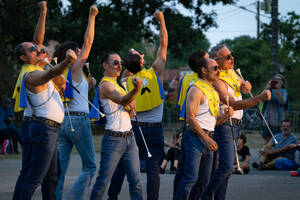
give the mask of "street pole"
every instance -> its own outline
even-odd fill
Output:
[[[259,40],[260,36],[260,1],[258,0],[257,3],[257,17],[256,15],[257,21],[257,40]]]
[[[270,72],[271,78],[274,74],[278,73],[278,0],[272,0],[272,4],[271,5],[272,9],[271,13],[272,21],[272,35],[271,52],[271,67]]]

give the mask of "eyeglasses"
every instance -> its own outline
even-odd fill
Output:
[[[121,66],[125,63],[123,61],[115,60],[113,62],[114,65],[121,65]]]
[[[38,47],[37,49],[36,45],[34,45],[27,49],[28,52],[34,52],[34,51],[38,52]]]
[[[233,54],[232,56],[233,52],[232,52],[226,56],[221,58],[216,58],[219,60],[231,60],[229,59],[233,58]]]
[[[219,66],[218,65],[210,67],[210,69],[214,70],[212,71],[217,71],[219,68]]]

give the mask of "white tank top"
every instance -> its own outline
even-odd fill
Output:
[[[199,109],[195,117],[199,124],[202,129],[205,129],[209,131],[214,131],[216,123],[216,117],[213,116],[210,111],[208,101],[206,97],[205,103],[200,105]]]
[[[150,110],[141,112],[137,112],[137,117],[140,122],[146,122],[153,123],[162,122],[163,111],[164,107],[163,104],[165,103],[163,103],[158,106]],[[136,121],[134,117],[133,116],[132,121]]]
[[[240,97],[236,97],[234,96],[234,92],[233,88],[232,88],[226,83],[227,84],[228,92],[236,101],[241,100],[242,100],[242,95],[238,96]],[[242,119],[243,115],[243,111],[242,109],[240,110],[235,110],[233,115],[232,118],[238,119]],[[223,104],[222,107],[223,108],[225,106],[227,106]]]
[[[87,101],[82,97],[74,90],[74,98],[70,101],[68,105],[69,107],[69,111],[80,112],[89,113],[89,107]],[[88,99],[88,94],[89,86],[87,81],[83,75],[82,76],[81,80],[79,83],[73,80],[72,81],[73,85],[79,90],[81,95]]]
[[[59,94],[55,88],[52,82],[48,82],[48,88],[40,93],[36,94],[33,93],[26,89],[27,97],[30,106],[33,114],[37,117],[41,117],[49,119],[59,123],[62,123],[64,116],[64,107]]]
[[[119,105],[108,99],[101,99],[100,97],[100,102],[102,106],[104,112],[106,116],[106,120],[105,129],[114,131],[125,132],[131,130],[132,127],[129,114],[126,110],[125,112],[124,106]]]
[[[24,112],[23,116],[30,117],[32,117],[32,113],[33,115],[31,107],[29,105],[24,111]]]

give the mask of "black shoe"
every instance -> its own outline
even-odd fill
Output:
[[[259,167],[257,162],[253,162],[252,165],[252,167],[258,169],[258,167]]]

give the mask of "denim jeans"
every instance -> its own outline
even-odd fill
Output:
[[[29,166],[25,177],[22,183],[20,190],[19,199],[26,200],[31,199],[37,187],[42,184],[42,193],[43,199],[55,199],[55,190],[57,183],[57,140],[59,129],[48,125],[42,122],[36,121],[31,121],[29,125],[29,137],[31,144],[31,154],[28,161]]]
[[[134,135],[127,138],[109,136],[106,133],[103,137],[101,147],[101,156],[100,167],[99,172],[92,190],[91,196],[90,200],[99,200],[103,198],[105,190],[108,185],[111,178],[121,158],[123,159],[124,164],[127,177],[129,184],[130,192],[130,196],[132,200],[138,200],[143,199],[142,194],[142,186],[140,180],[140,165],[138,155],[138,150],[135,139]]]
[[[227,122],[220,126],[216,126],[215,130],[214,139],[218,143],[219,161],[219,165],[213,173],[210,181],[202,197],[203,200],[210,200],[214,197],[215,200],[226,200],[226,192],[229,178],[233,171],[234,160],[235,158],[234,148],[232,135],[232,131],[231,127],[228,122]],[[239,138],[240,134],[239,126],[233,124],[233,130],[235,138]]]
[[[13,196],[13,200],[17,200],[21,197],[19,195],[21,190],[21,186],[23,183],[26,175],[28,171],[30,165],[31,149],[31,144],[29,136],[29,126],[30,122],[25,120],[23,120],[21,126],[21,132],[20,137],[22,145],[22,165],[21,170],[16,183]]]
[[[213,151],[208,150],[205,145],[202,139],[193,132],[189,130],[187,130],[184,135],[184,147],[185,147],[184,151],[185,155],[184,168],[184,173],[182,177],[178,186],[176,194],[175,199],[181,200],[188,199],[188,198],[193,187],[195,187],[200,195],[201,195],[207,185],[208,184],[211,172],[213,160]]]
[[[146,165],[147,183],[147,200],[158,200],[159,198],[160,176],[159,178],[160,166],[164,157],[164,144],[163,127],[148,127],[142,126],[141,128],[143,132],[149,150],[152,156],[151,158],[148,158],[146,149],[138,126],[133,126],[133,130],[136,138],[137,145],[139,149],[140,160],[145,160]],[[124,166],[123,168],[121,164],[119,164],[112,178],[110,187],[108,193],[110,200],[116,200],[119,193],[121,189],[125,174]]]
[[[70,116],[75,133],[71,131],[70,121],[68,116],[65,116],[60,132],[58,143],[58,153],[59,171],[58,182],[56,190],[56,196],[57,200],[61,200],[62,198],[63,189],[65,177],[70,160],[71,155],[73,146],[75,146],[79,155],[80,155],[82,163],[82,170],[80,174],[73,184],[70,190],[66,193],[65,199],[87,199],[87,194],[89,191],[90,185],[96,170],[94,145],[91,130],[90,121],[88,117],[82,116]]]

